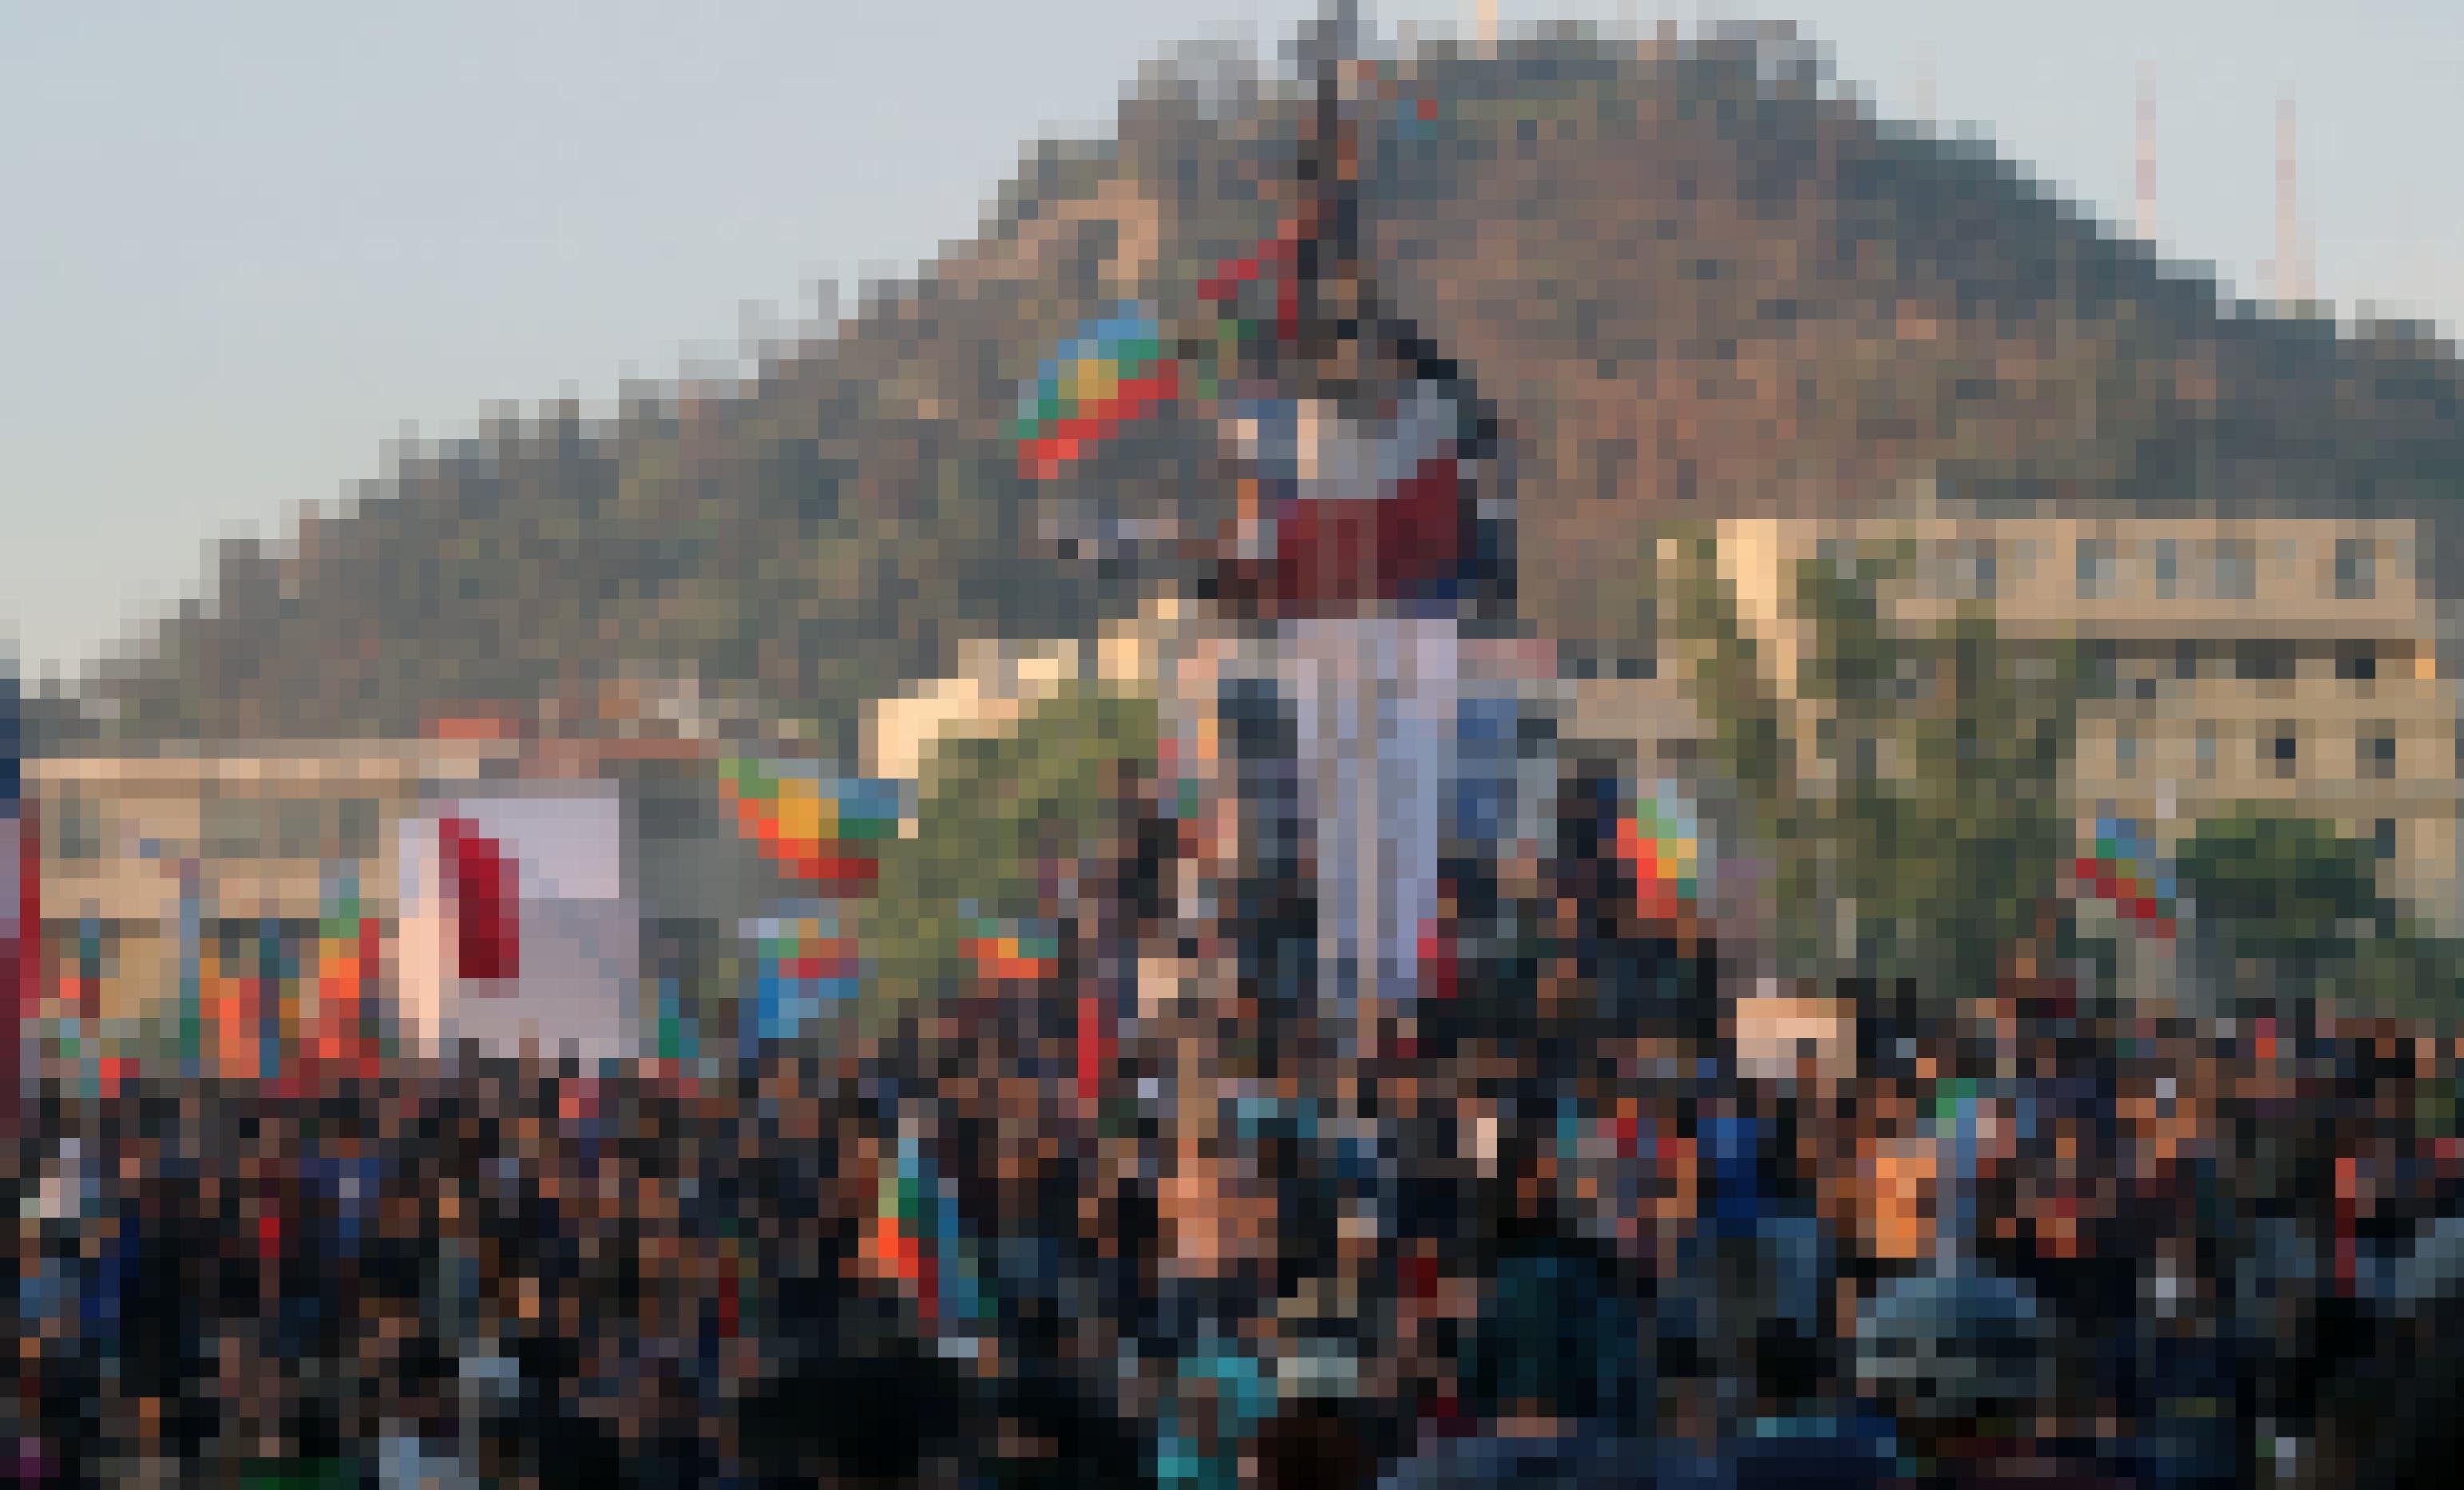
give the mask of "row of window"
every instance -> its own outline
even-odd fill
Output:
[[[216,797],[203,802],[199,850],[204,858],[219,861],[366,859],[379,852],[382,844],[381,809],[375,799],[308,799]],[[121,820],[111,808],[78,793],[64,794],[51,808],[51,853],[58,863],[89,863],[121,851]]]
[[[2125,571],[2145,562],[2146,591],[2161,600],[2256,601],[2259,594],[2259,551],[2256,541],[2248,538],[2185,539],[2167,537],[2145,541],[2089,537],[2079,540],[2074,549],[2074,591],[2079,600],[2107,600],[2125,594]],[[1934,588],[1954,599],[1995,600],[2007,574],[2003,541],[1992,539],[1957,539],[1933,546]],[[2335,539],[2328,579],[2330,592],[2341,601],[2365,601],[2377,598],[2381,543],[2365,537]],[[2034,540],[2021,538],[2011,555],[2022,576],[2032,565]],[[2289,568],[2299,553],[2294,540],[2280,540],[2279,559]]]
[[[2390,724],[2365,725],[2354,741],[2355,778],[2366,780],[2393,780],[2397,778],[2398,755],[2397,734]],[[2281,780],[2299,776],[2302,732],[2295,721],[2279,721],[2259,731],[2256,742],[2259,766]],[[2144,740],[2136,728],[2125,721],[2117,727],[2114,737],[2115,776],[2122,779],[2136,779],[2143,764]],[[2209,779],[2216,775],[2219,731],[2215,723],[2201,721],[2192,734],[2193,769],[2196,778]],[[2464,778],[2464,732],[2457,733],[2455,747],[2455,774]]]
[[[2414,675],[2417,654],[2409,646],[2366,642],[2303,646],[2277,639],[2224,643],[2181,642],[2167,649],[2127,651],[2109,644],[2091,646],[2086,661],[2090,683],[2110,695],[2154,696],[2154,686],[2162,677],[2184,682],[2211,679],[2233,679],[2248,682],[2289,682],[2300,677],[2324,677],[2329,671],[2340,682],[2367,683]]]
[[[2150,589],[2159,600],[2189,597],[2240,602],[2255,599],[2257,568],[2255,544],[2247,539],[2226,539],[2193,545],[2165,537],[2149,544]],[[2122,593],[2122,545],[2111,539],[2081,539],[2075,549],[2075,593],[2081,600],[2112,599]],[[2184,585],[2185,548],[2194,550],[2188,557],[2204,572],[2206,582]],[[2339,540],[2339,556],[2343,555],[2347,540]]]
[[[2074,544],[2072,585],[2076,598],[2084,601],[2111,600],[2141,591],[2158,600],[2258,601],[2262,581],[2260,544],[2253,538],[2089,538]],[[2034,572],[2038,539],[2029,537],[1941,540],[1922,546],[1926,589],[1937,596],[1959,601],[1995,601],[2008,582],[2027,583]],[[2387,545],[2373,537],[2349,537],[2335,539],[2322,575],[2325,592],[2340,601],[2369,601],[2379,598],[2381,563]],[[2312,588],[2299,572],[2302,556],[2313,549],[2298,538],[2274,539],[2274,567],[2280,575],[2267,580],[2271,597],[2289,581],[2298,591]],[[1816,541],[1815,559],[1839,566],[1851,565],[1859,545],[1848,539],[1827,538]],[[2395,557],[2400,562],[2405,545],[2397,543]]]
[[[2253,540],[2233,538],[2194,542],[2161,537],[2148,543],[2149,588],[2157,599],[2195,598],[2229,601],[2255,601],[2257,588],[2257,552]],[[2365,601],[2377,597],[2378,543],[2371,538],[2344,537],[2335,540],[2331,561],[2330,589],[2336,600]],[[2080,600],[2109,599],[2121,594],[2122,546],[2114,540],[2089,538],[2079,541],[2075,556],[2075,590]],[[2203,578],[2185,579],[2186,570],[2193,565]]]

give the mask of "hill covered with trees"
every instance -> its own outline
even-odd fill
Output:
[[[2439,516],[2436,574],[2464,575],[2464,526],[2442,519],[2464,486],[2464,376],[2449,348],[2410,330],[2257,314],[2135,244],[1980,145],[1881,121],[1816,71],[1811,48],[1769,30],[1642,46],[1569,30],[1477,56],[1441,44],[1385,56],[1362,75],[1364,230],[1388,295],[1477,380],[1515,448],[1529,620],[1549,634],[1617,647],[1650,628],[1644,518],[1882,503],[1921,480],[1954,501],[2415,513]],[[830,338],[782,350],[744,384],[674,386],[597,421],[558,405],[407,455],[348,506],[262,541],[226,544],[216,572],[147,646],[106,666],[79,700],[86,729],[109,739],[393,734],[464,708],[556,706],[587,722],[609,691],[690,677],[701,695],[845,752],[863,699],[946,667],[968,636],[1079,633],[1196,570],[1189,536],[1212,531],[1224,496],[1211,432],[1191,417],[1158,419],[1069,481],[1023,480],[1006,428],[1019,383],[1080,320],[1126,298],[1179,308],[1217,263],[1266,230],[1302,107],[1299,86],[1236,57],[1192,54],[1139,79],[1108,140],[1031,151],[970,243],[869,301]],[[1131,544],[1106,541],[1123,516],[1152,524]]]

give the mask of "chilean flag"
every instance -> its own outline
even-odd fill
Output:
[[[482,833],[471,818],[449,817],[440,821],[439,835],[445,891],[455,924],[456,975],[464,979],[512,981],[519,976],[519,894],[516,863],[497,840]]]

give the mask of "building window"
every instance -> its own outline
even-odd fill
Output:
[[[2218,543],[2215,555],[2215,594],[2217,599],[2231,601],[2247,601],[2255,598],[2255,557],[2254,547],[2248,540],[2231,539]]]
[[[2089,697],[2109,698],[2116,696],[2119,690],[2119,650],[2114,643],[2103,641],[2090,643],[2084,647],[2081,659],[2083,690]]]
[[[343,800],[338,806],[338,845],[340,854],[343,859],[363,860],[375,857],[380,850],[380,812],[378,803],[374,799],[356,798]]]
[[[2366,779],[2388,780],[2395,778],[2396,740],[2390,727],[2380,725],[2369,728],[2361,740],[2360,776]]]
[[[278,858],[297,861],[316,860],[322,857],[323,844],[321,802],[311,800],[283,800],[275,805],[275,853]]]
[[[2217,736],[2215,725],[2209,721],[2202,721],[2197,725],[2194,740],[2195,772],[2199,779],[2212,779],[2215,774],[2217,748]]]
[[[102,857],[102,814],[97,802],[80,795],[69,794],[59,800],[54,848],[55,858],[65,863],[90,863]]]
[[[2109,540],[2083,538],[2078,542],[2076,554],[2078,598],[2083,600],[2109,598],[2114,593],[2116,567],[2113,546]]]
[[[2337,656],[2338,678],[2350,682],[2375,682],[2379,674],[2379,658],[2375,648],[2365,644],[2340,647]]]
[[[2383,818],[2374,821],[2372,834],[2372,851],[2381,862],[2393,861],[2397,856],[2399,844],[2396,819]]]
[[[2375,598],[2374,546],[2369,540],[2350,537],[2336,540],[2334,555],[2335,596],[2340,600],[2364,601]]]
[[[2240,645],[2237,657],[2239,676],[2245,681],[2288,681],[2294,676],[2294,660],[2291,646],[2278,642],[2253,642]]]
[[[265,803],[259,799],[217,796],[207,799],[203,819],[204,856],[209,859],[231,862],[253,861],[264,856],[266,845]]]
[[[2299,763],[2298,734],[2292,722],[2286,721],[2276,725],[2271,740],[2270,755],[2276,776],[2280,779],[2291,779],[2297,775]]]
[[[2177,585],[2177,542],[2169,537],[2154,541],[2153,559],[2155,592],[2158,598],[2170,600],[2175,597]]]
[[[2188,682],[2196,680],[2200,671],[2199,646],[2196,643],[2185,641],[2177,644],[2175,654],[2175,672],[2178,680]]]
[[[2118,726],[2115,740],[2116,777],[2120,779],[2128,780],[2137,778],[2139,763],[2139,740],[2136,726],[2126,723]]]
[[[1961,601],[1990,601],[1995,598],[1998,585],[1997,545],[1990,540],[1953,540],[1947,544],[1947,590],[1951,599]]]

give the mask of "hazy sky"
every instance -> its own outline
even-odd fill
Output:
[[[611,397],[621,376],[671,376],[689,356],[732,353],[751,304],[807,315],[807,284],[907,272],[944,239],[964,237],[1027,140],[1097,129],[1141,61],[1174,39],[1286,36],[1309,0],[1089,0],[668,5],[436,0],[403,8],[240,0],[209,6],[0,1],[0,637],[13,629],[30,668],[73,668],[198,582],[201,544],[225,532],[261,530],[381,471],[386,439],[464,432],[492,401]],[[2301,200],[2321,296],[2464,323],[2464,196],[2453,177],[2464,8],[2446,3],[2228,4],[2078,0],[2057,7],[1812,0],[1790,9],[1500,0],[1507,29],[1556,14],[1636,22],[1793,13],[1890,113],[1976,121],[2014,155],[2118,222],[2130,218],[2138,70],[2152,66],[2158,100],[2160,235],[2176,257],[2210,261],[2252,296],[2273,244],[2274,106],[2283,86],[2299,99]],[[1472,5],[1378,6],[1379,19],[1468,29]]]

